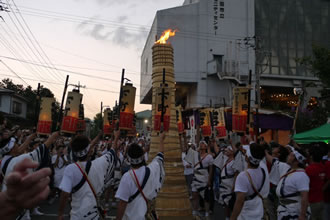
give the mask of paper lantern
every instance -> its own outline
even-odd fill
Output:
[[[237,87],[233,89],[233,98],[232,119],[232,128],[233,132],[246,132],[247,117],[248,107],[248,98],[249,88],[245,87]]]
[[[79,112],[80,106],[82,99],[82,94],[81,94],[77,91],[73,91],[68,93],[66,104],[65,106],[64,117],[63,116],[61,131],[65,133],[68,133],[75,134],[77,129],[77,124],[79,117]]]
[[[86,123],[84,119],[84,105],[82,104],[80,104],[79,111],[79,118],[77,122],[77,127],[76,131],[85,131],[86,129]]]
[[[163,105],[163,127],[164,131],[169,131],[170,119],[170,99],[169,95],[170,93],[170,89],[168,88],[161,88],[161,87],[156,90],[156,108],[154,120],[154,130],[158,132],[159,131],[161,130],[161,123],[162,107]],[[164,102],[162,106],[162,96],[164,90]]]
[[[205,137],[210,137],[212,134],[211,122],[210,113],[212,110],[208,108],[204,109],[201,109],[200,112],[200,127],[202,130],[202,135]]]
[[[215,123],[214,126],[214,128],[216,132],[216,137],[222,139],[226,137],[227,136],[226,129],[225,117],[224,112],[224,107],[216,109],[213,112],[213,119]]]
[[[113,130],[111,124],[112,126],[113,118],[113,113],[110,108],[108,108],[104,110],[103,123],[103,133],[106,135],[111,135]]]
[[[51,133],[52,125],[52,113],[55,109],[55,100],[54,98],[42,97],[41,100],[40,107],[39,118],[37,128],[37,133],[42,135],[46,135]]]
[[[134,111],[135,97],[136,93],[136,89],[132,84],[128,83],[126,83],[125,86],[122,87],[122,97],[121,104],[120,115],[119,128],[122,130],[131,130],[133,127]]]

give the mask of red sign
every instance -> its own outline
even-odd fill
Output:
[[[154,130],[156,131],[160,131],[161,127],[161,115],[155,115],[154,122]],[[165,132],[169,131],[170,117],[169,115],[164,115],[163,128]]]
[[[104,125],[103,128],[103,133],[106,135],[111,135],[112,132],[111,125]]]
[[[244,132],[246,131],[247,121],[247,115],[232,115],[232,130],[238,132]]]
[[[77,129],[77,125],[78,119],[70,116],[66,116],[63,118],[61,131],[66,133],[70,133],[75,134]]]
[[[219,138],[225,138],[227,134],[226,135],[226,130],[225,126],[218,126],[220,127],[215,127],[216,131],[216,137]]]
[[[37,129],[37,133],[46,135],[51,133],[52,121],[39,121],[38,124]]]
[[[125,112],[120,112],[120,116],[119,127],[121,130],[131,130],[133,128],[133,124],[134,114]]]
[[[202,131],[202,135],[205,137],[208,137],[212,135],[212,133],[211,126],[203,126],[201,127]]]

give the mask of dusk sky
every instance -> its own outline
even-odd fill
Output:
[[[0,11],[0,15],[5,22],[0,19],[0,59],[20,77],[10,71],[4,64],[0,63],[0,78],[10,78],[16,83],[26,86],[25,82],[35,88],[39,81],[54,92],[56,99],[60,102],[62,94],[66,75],[70,75],[69,84],[76,84],[80,82],[87,89],[81,89],[85,106],[85,117],[93,118],[100,110],[100,101],[112,107],[118,99],[121,74],[121,69],[126,68],[126,77],[130,79],[137,88],[135,112],[151,108],[151,105],[139,105],[140,63],[140,56],[156,12],[159,10],[182,5],[183,0],[169,0],[165,1],[157,0],[46,0],[14,0],[19,10],[20,14],[11,0],[1,0],[2,3],[10,3],[9,13]],[[13,60],[9,58],[31,62],[38,65],[34,65]],[[45,68],[44,66],[53,67],[58,69]],[[31,34],[25,23],[31,29]],[[73,87],[69,87],[70,92]]]

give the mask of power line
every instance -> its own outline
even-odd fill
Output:
[[[84,21],[84,23],[92,22],[97,21],[102,24],[109,24],[118,27],[122,27],[133,28],[137,31],[144,32],[149,32],[149,30],[153,26],[147,25],[136,24],[121,22],[104,19],[96,18],[91,18],[95,21],[92,21],[90,17],[65,13],[52,11],[48,10],[34,8],[23,6],[19,6],[22,8],[27,9],[26,11],[22,10],[24,12],[38,15],[51,16],[57,16],[57,18],[75,19],[80,21]],[[189,35],[210,36],[214,37],[214,33],[206,32],[191,31],[185,30],[179,30],[179,33],[181,33]],[[232,35],[228,35],[222,34],[222,36],[218,36],[216,37],[219,38],[224,39],[231,40],[234,38],[239,38],[242,36]],[[158,28],[163,29],[168,29],[168,27],[160,26],[158,26]],[[142,30],[142,28],[147,28],[148,30]],[[226,37],[228,38],[224,37],[223,36],[228,36]],[[87,19],[88,21],[85,20]]]
[[[13,70],[4,62],[1,60],[0,61],[4,66],[7,66],[5,67],[11,71],[9,72],[12,72],[14,74],[20,79],[28,86],[30,85],[21,77]]]
[[[94,17],[92,21],[89,17],[79,16],[49,11],[43,12],[45,10],[34,9],[28,8],[33,11],[28,11],[20,10],[27,15],[34,16],[52,19],[62,20],[63,21],[76,23],[83,24],[101,24],[108,27],[124,27],[128,30],[132,31],[143,32],[151,34],[152,33],[157,34],[158,32],[152,29],[144,29],[143,25],[131,24],[123,23],[101,19],[95,19]],[[208,32],[202,32],[183,30],[179,30],[176,37],[190,38],[203,40],[218,41],[222,41],[220,42],[231,40],[235,40],[235,38],[240,38],[243,36],[232,35],[224,35],[218,36]],[[160,29],[168,29],[169,27],[157,27]],[[27,8],[28,7],[20,6],[23,8]],[[66,16],[71,16],[69,17],[64,17],[63,14]],[[95,22],[99,20],[101,22]],[[144,26],[150,28],[150,26]],[[229,36],[225,38],[224,36]],[[37,11],[42,11],[40,12]]]
[[[12,11],[15,18],[21,28],[26,36],[26,38],[25,38],[23,34],[18,27],[16,23],[9,13],[8,14],[9,17],[12,22],[21,36],[28,47],[32,52],[38,61],[41,62],[39,55],[43,60],[43,58],[39,50],[37,50],[35,45],[29,36],[27,32],[23,26],[21,22],[16,15],[16,13],[14,13],[12,8],[8,0],[6,0],[11,11]],[[59,80],[50,72],[47,68],[47,71],[54,79]],[[30,45],[31,42],[32,48]],[[27,37],[28,40],[26,40]],[[30,42],[30,43],[28,42],[29,40]]]
[[[55,69],[61,72],[71,73],[74,74],[91,78],[95,78],[103,80],[105,80],[113,82],[120,82],[122,81],[118,80],[102,77],[98,76],[92,76],[88,74],[76,72],[75,71],[67,70],[57,68]],[[7,59],[8,59],[25,63],[27,63],[38,66],[46,68],[54,68],[48,66],[36,63],[31,62],[24,60],[14,58],[5,56],[0,56],[1,57]]]
[[[7,38],[4,38],[0,33],[0,39],[3,39],[0,42],[2,43],[5,48],[7,48],[7,50],[13,54],[13,56],[17,58],[18,57],[16,56],[21,57],[19,52],[5,39]],[[24,67],[25,68],[29,71],[35,72],[34,68],[31,68],[33,67],[25,63],[21,63]],[[54,88],[56,88],[51,86],[53,85],[49,85],[50,87]],[[43,78],[38,74],[40,76],[41,80]]]
[[[30,33],[32,37],[37,44],[37,46],[38,46],[40,50],[46,58],[46,59],[50,64],[53,67],[55,67],[52,62],[49,58],[48,56],[40,45],[38,41],[28,25],[26,21],[20,12],[20,11],[16,4],[14,0],[12,0],[12,1],[18,12],[25,25]],[[57,74],[55,71],[54,73],[57,75]],[[61,79],[61,76],[60,77]]]

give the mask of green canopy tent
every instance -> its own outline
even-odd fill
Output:
[[[330,141],[330,124],[328,123],[329,124],[325,124],[317,128],[304,132],[294,135],[293,138],[296,142],[302,144],[306,144],[316,142],[324,142],[328,144]]]

